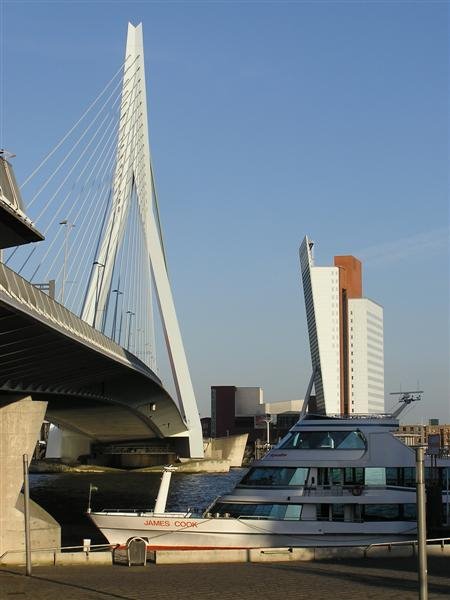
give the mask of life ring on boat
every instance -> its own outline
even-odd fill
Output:
[[[352,495],[355,496],[359,496],[361,495],[363,491],[363,487],[361,486],[354,486],[352,489]]]

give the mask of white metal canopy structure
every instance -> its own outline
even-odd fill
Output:
[[[142,24],[135,26],[129,23],[126,49],[115,172],[111,193],[111,208],[107,217],[96,260],[97,269],[93,268],[81,315],[84,320],[99,329],[103,329],[107,304],[110,296],[115,262],[123,237],[133,197],[137,203],[137,208],[155,291],[158,302],[165,339],[180,409],[184,416],[189,432],[190,456],[203,457],[203,448],[201,424],[173,300],[167,269],[158,214],[157,200],[151,160],[148,127]],[[148,319],[153,321],[152,300],[147,297]]]

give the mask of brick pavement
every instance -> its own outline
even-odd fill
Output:
[[[144,567],[102,566],[34,567],[32,579],[25,577],[22,569],[0,569],[0,599],[61,600],[104,600],[108,598],[120,600],[174,600],[191,598],[195,600],[274,600],[278,598],[285,600],[351,600],[355,599],[374,600],[417,600],[418,594],[416,564],[413,559],[397,558],[393,559],[371,558],[364,560],[344,560],[329,562],[311,562],[175,565],[148,565]],[[450,558],[432,557],[429,561],[429,600],[443,600],[450,598]]]

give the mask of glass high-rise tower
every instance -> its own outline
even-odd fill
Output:
[[[377,413],[384,411],[384,361],[383,338],[383,307],[362,296],[362,264],[355,256],[334,256],[334,266],[318,266],[314,265],[313,242],[305,237],[300,248],[300,260],[312,365],[315,370],[314,383],[317,409],[328,414]]]

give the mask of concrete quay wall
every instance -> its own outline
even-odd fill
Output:
[[[384,546],[374,547],[367,551],[367,547],[297,548],[241,549],[191,550],[187,551],[161,550],[148,552],[148,562],[152,562],[158,565],[181,564],[257,563],[294,562],[307,562],[336,559],[401,558],[415,556],[416,552],[415,548],[409,545],[402,546]],[[32,562],[34,566],[112,565],[112,551],[70,552],[62,552],[58,550],[50,551],[32,551]],[[0,566],[12,565],[19,566],[25,566],[25,552],[16,553],[7,554],[0,558]],[[428,545],[427,550],[428,557],[450,557],[450,546]]]
[[[362,547],[330,547],[316,548],[312,547],[298,548],[235,549],[217,550],[191,550],[187,551],[161,550],[151,552],[151,560],[157,564],[176,564],[254,562],[258,563],[265,562],[314,561],[349,558],[384,557],[390,557],[394,558],[415,556],[416,550],[411,544],[402,546],[381,546],[373,547],[368,550],[366,546]],[[450,544],[443,547],[429,545],[426,552],[430,556],[450,556]]]

